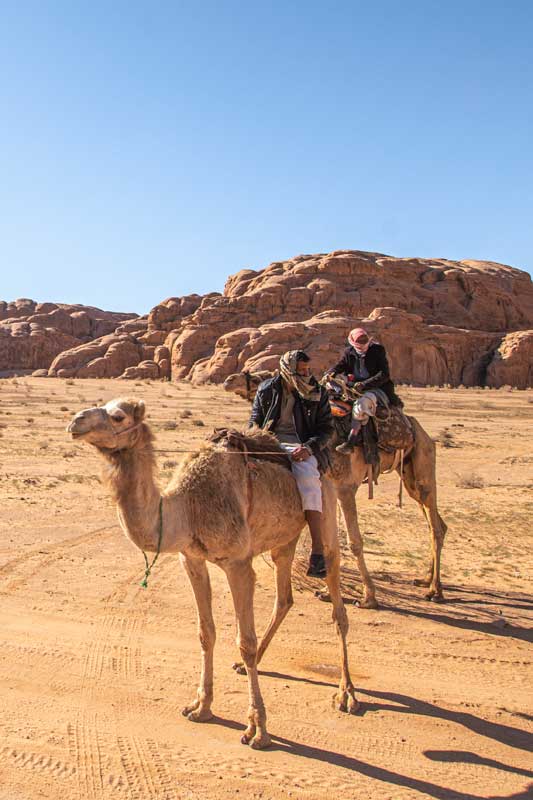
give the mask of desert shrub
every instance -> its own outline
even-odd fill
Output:
[[[476,473],[472,472],[461,476],[457,482],[457,487],[467,489],[481,489],[485,487],[485,483],[483,478]]]
[[[179,413],[179,417],[183,419],[184,419],[188,418],[192,416],[192,412],[188,409],[184,409]]]
[[[456,446],[454,440],[454,434],[447,428],[441,430],[438,435],[434,437],[434,441],[440,444],[441,446],[450,448]]]
[[[75,385],[75,384],[74,380],[70,378],[71,379],[66,379],[65,383],[68,387],[69,386]]]
[[[206,424],[200,419],[196,419],[192,421],[192,424],[199,427],[202,427]]]
[[[60,409],[60,411],[67,412],[69,411],[68,407],[64,406],[61,406]]]
[[[167,421],[166,421],[162,424],[162,428],[165,430],[175,430],[178,426],[177,422],[174,420],[169,420]]]

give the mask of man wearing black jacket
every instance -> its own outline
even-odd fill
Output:
[[[368,421],[369,416],[375,416],[381,392],[384,400],[392,405],[403,406],[402,400],[395,393],[394,385],[390,377],[389,367],[385,349],[382,345],[370,339],[367,332],[362,328],[356,328],[350,332],[348,339],[349,345],[344,352],[343,357],[327,374],[333,376],[340,373],[345,374],[352,383],[355,390],[359,395],[358,400],[354,403],[352,415],[352,426],[347,442],[340,445],[336,448],[339,452],[348,454],[353,450],[361,425]]]
[[[324,578],[326,571],[321,534],[322,510],[322,500],[320,474],[328,466],[327,445],[333,433],[333,423],[327,393],[310,374],[309,358],[304,351],[296,350],[285,353],[280,360],[280,374],[261,383],[255,396],[249,424],[269,429],[275,434],[284,450],[290,454],[292,471],[301,495],[304,512],[312,537],[312,551],[307,575]]]

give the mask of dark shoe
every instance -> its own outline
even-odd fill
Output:
[[[336,451],[342,454],[349,455],[355,450],[355,445],[348,441],[336,447]]]
[[[307,576],[314,577],[322,578],[326,577],[326,566],[324,556],[321,554],[311,554],[310,558],[309,565],[307,572]]]

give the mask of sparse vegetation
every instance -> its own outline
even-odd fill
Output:
[[[459,478],[456,484],[457,487],[465,489],[483,489],[485,486],[484,478],[473,472],[472,473],[466,474]]]
[[[169,420],[164,422],[163,422],[162,426],[163,430],[173,430],[177,429],[178,425],[176,421],[174,420]]]
[[[202,419],[194,419],[193,421],[192,419],[192,424],[198,427],[202,427],[206,425],[205,424]]]
[[[192,412],[188,409],[184,409],[179,413],[179,417],[183,419],[189,418],[192,416]]]
[[[448,428],[444,428],[444,429],[440,431],[437,437],[434,437],[434,441],[438,443],[443,447],[449,448],[457,446],[454,440],[454,434]]]

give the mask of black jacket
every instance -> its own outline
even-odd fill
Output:
[[[378,388],[384,391],[392,405],[404,405],[395,392],[394,385],[391,379],[385,348],[377,343],[371,343],[365,355],[364,362],[370,377],[361,382],[366,390],[370,390]],[[359,370],[360,358],[353,347],[349,346],[345,350],[342,358],[329,372],[336,374],[340,373],[357,375]]]
[[[295,392],[294,418],[297,434],[303,444],[309,446],[317,459],[319,468],[323,473],[330,463],[327,453],[327,446],[334,432],[333,422],[328,397],[325,389],[320,387],[320,400],[316,402],[304,400]],[[274,429],[280,417],[283,387],[282,379],[279,375],[262,382],[259,386],[253,404],[249,425],[256,425],[264,429],[270,423]]]

